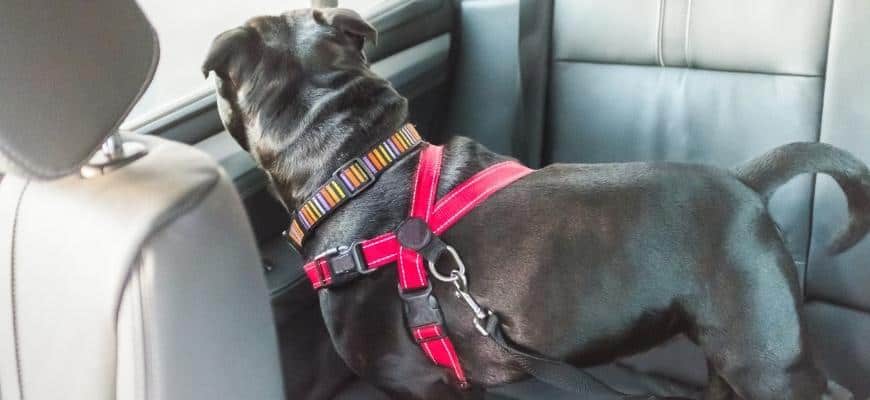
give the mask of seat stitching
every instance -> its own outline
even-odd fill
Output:
[[[664,24],[665,0],[659,0],[658,28],[657,37],[657,60],[660,66],[665,67],[663,56],[663,36]]]
[[[142,241],[139,246],[140,250],[134,262],[136,266],[132,265],[125,278],[123,288],[128,286],[133,276],[133,267],[141,273],[141,267],[143,263],[141,249],[147,247],[153,238],[165,230],[171,223],[198,208],[206,198],[216,191],[220,184],[222,176],[218,173],[214,173],[204,182],[187,193],[165,212],[156,218],[152,230]],[[141,287],[142,283],[139,278],[140,299],[142,312],[143,344],[143,365],[147,365],[148,361],[151,357],[146,341],[145,323],[146,315],[144,298],[145,294]],[[150,369],[146,367],[144,373],[143,391],[147,399],[148,384],[151,378]],[[120,300],[115,309],[115,322],[119,317],[121,303]],[[118,298],[123,295],[119,293]]]
[[[752,74],[783,77],[788,77],[809,78],[824,79],[824,75],[811,75],[791,73],[773,72],[742,70],[728,69],[712,67],[707,67],[703,68],[693,68],[702,71],[707,71],[721,73],[748,74]],[[609,66],[640,67],[650,68],[657,67],[655,64],[646,64],[622,62],[600,61],[595,61],[568,59],[555,59],[551,61],[555,64],[579,64]],[[689,67],[683,66],[666,66],[663,68],[678,69],[686,69]]]
[[[691,30],[690,31],[691,23],[691,17],[693,4],[692,0],[688,0],[688,4],[687,6],[684,39],[684,52],[686,64],[687,68],[692,68],[691,60],[689,55],[690,45],[689,41]]]
[[[134,382],[134,388],[136,396],[142,395],[142,400],[148,399],[148,393],[149,389],[148,384],[151,379],[150,369],[148,364],[150,358],[146,356],[150,347],[147,342],[145,312],[143,308],[145,303],[143,297],[142,282],[140,278],[141,270],[143,263],[141,254],[137,257],[136,270],[131,278],[135,280],[138,300],[138,314],[140,322],[141,342],[142,347],[141,352],[142,362],[141,367],[143,368],[142,375],[143,381],[141,384],[141,390],[135,390],[136,386]],[[132,330],[135,343],[135,326]],[[140,377],[137,373],[135,378]],[[131,318],[131,323],[133,318]]]
[[[12,319],[12,330],[15,353],[16,370],[20,399],[21,400],[25,399],[23,386],[20,350],[17,319],[16,284],[15,266],[16,252],[15,253],[18,222],[20,215],[21,204],[25,192],[31,180],[27,180],[23,186],[16,202],[12,226],[11,250],[10,275]]]

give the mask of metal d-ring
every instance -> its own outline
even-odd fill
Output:
[[[445,248],[451,255],[458,268],[451,271],[449,276],[445,276],[438,272],[433,261],[428,261],[429,271],[437,280],[444,282],[451,282],[455,287],[455,293],[456,297],[464,301],[474,315],[473,320],[473,324],[476,329],[481,335],[485,336],[489,335],[485,327],[485,321],[493,312],[481,306],[469,292],[465,266],[458,253],[452,246],[447,245]]]
[[[464,280],[466,268],[457,251],[451,245],[446,245],[445,249],[449,252],[458,268],[459,269],[451,271],[450,275],[446,276],[440,273],[436,268],[434,260],[428,260],[428,269],[433,276],[440,281],[445,282],[453,282],[460,278],[460,275]]]

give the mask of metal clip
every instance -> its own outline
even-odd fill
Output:
[[[493,315],[491,311],[481,306],[471,294],[468,290],[468,283],[466,275],[466,268],[458,253],[453,247],[448,245],[446,249],[453,259],[456,264],[458,269],[451,271],[449,276],[445,276],[438,272],[433,261],[429,261],[429,271],[435,278],[443,282],[451,282],[455,287],[455,296],[464,301],[474,314],[473,323],[475,327],[481,335],[488,336],[488,333],[484,326],[484,322],[489,315]]]
[[[440,273],[437,269],[434,261],[428,261],[428,268],[430,273],[438,280],[444,282],[453,282],[457,280],[460,275],[464,277],[466,268],[461,258],[456,250],[452,246],[448,245],[445,248],[450,254],[457,266],[458,270],[451,271],[450,276],[446,276]],[[453,273],[459,274],[457,276]]]
[[[456,297],[464,301],[474,314],[473,323],[475,327],[481,335],[488,336],[488,333],[484,325],[484,322],[489,315],[493,315],[491,311],[481,306],[468,291],[467,284],[467,279],[463,272],[461,275],[458,270],[454,270],[451,274],[451,276],[457,278],[451,282],[455,285],[455,293]]]

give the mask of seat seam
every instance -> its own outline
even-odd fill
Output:
[[[12,322],[12,328],[13,342],[15,350],[16,373],[18,382],[19,400],[25,400],[22,374],[19,338],[18,337],[18,319],[16,295],[16,276],[15,272],[16,258],[16,241],[18,224],[23,197],[31,181],[27,180],[21,189],[16,202],[12,226],[12,236],[10,246],[10,286]]]
[[[136,262],[136,273],[134,277],[137,288],[139,322],[141,331],[142,359],[142,375],[143,379],[141,392],[136,389],[134,380],[134,388],[137,398],[140,394],[142,400],[148,399],[149,385],[150,375],[148,366],[150,358],[146,356],[150,347],[148,346],[147,337],[145,334],[146,330],[144,314],[144,302],[142,296],[141,275],[142,259],[141,253]],[[132,330],[134,342],[135,344],[135,330]],[[133,320],[131,317],[131,325]]]
[[[753,71],[735,70],[708,68],[691,68],[683,66],[667,65],[663,68],[716,72],[740,74],[749,74],[782,77],[813,78],[824,79],[824,75],[814,75],[787,73]],[[573,64],[605,65],[616,66],[639,67],[658,67],[654,64],[629,63],[621,62],[595,61],[561,58],[552,60],[554,63]]]
[[[146,329],[146,308],[149,303],[145,301],[145,292],[142,287],[142,282],[141,278],[142,268],[145,264],[142,249],[146,248],[153,239],[166,230],[174,222],[192,212],[204,204],[204,200],[214,192],[220,182],[219,175],[216,175],[214,180],[208,184],[190,193],[166,214],[166,219],[151,232],[142,242],[137,260],[137,269],[139,273],[136,280],[137,281],[140,300],[142,334],[144,375],[143,390],[147,399],[149,385],[153,378],[151,374],[152,369],[148,367],[149,361],[153,358],[152,349],[148,344]]]
[[[692,0],[688,0],[686,15],[684,39],[684,51],[685,63],[688,68],[692,68],[691,60],[689,55],[690,45],[691,21],[692,10],[693,4]]]
[[[816,185],[818,178],[818,174],[813,174],[811,179],[808,229],[806,241],[804,271],[801,284],[801,292],[802,298],[807,299],[809,279],[808,280],[812,250],[812,243],[814,220],[814,216],[816,193]],[[823,76],[819,109],[819,121],[816,142],[821,142],[821,138],[825,113],[825,102],[827,95],[826,89],[831,56],[831,39],[833,28],[835,1],[831,0],[830,4],[827,43],[825,58],[825,64]]]
[[[119,319],[122,302],[123,291],[132,283],[134,269],[141,273],[141,268],[144,263],[142,251],[154,237],[165,230],[173,222],[194,210],[204,202],[201,201],[211,195],[219,185],[221,176],[219,172],[212,175],[210,180],[192,190],[180,199],[166,212],[158,216],[154,228],[143,239],[139,245],[139,251],[133,262],[137,265],[131,267],[125,279],[122,291],[118,296],[119,301],[115,310],[115,322]],[[144,296],[141,285],[141,279],[137,279],[139,287],[139,293],[142,325],[143,359],[143,366],[147,366],[149,358],[145,327],[145,305]],[[150,377],[150,368],[145,367],[144,374],[143,391],[147,399]]]
[[[659,0],[658,28],[657,29],[657,59],[659,66],[664,67],[665,65],[663,55],[663,36],[664,24],[665,4],[666,0]]]

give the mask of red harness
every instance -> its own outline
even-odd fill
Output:
[[[469,212],[486,200],[489,196],[533,171],[513,160],[496,164],[476,174],[456,187],[436,202],[436,196],[441,167],[443,147],[424,143],[415,177],[408,220],[395,231],[386,233],[350,246],[333,249],[318,256],[303,267],[315,290],[343,283],[387,265],[398,264],[399,295],[405,302],[406,318],[412,337],[435,364],[451,369],[460,386],[467,389],[468,383],[451,340],[447,335],[436,299],[431,294],[431,286],[424,257],[433,264],[446,247],[438,237]],[[403,229],[402,226],[415,227]]]

